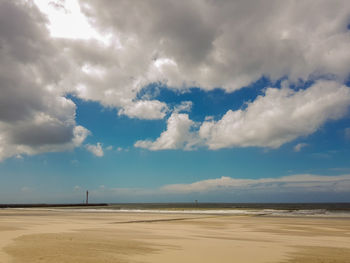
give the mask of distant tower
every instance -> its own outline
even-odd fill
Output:
[[[86,204],[88,204],[88,197],[89,193],[90,192],[86,191]]]

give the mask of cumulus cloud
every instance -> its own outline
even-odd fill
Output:
[[[300,152],[302,148],[306,147],[307,146],[309,145],[306,143],[298,143],[298,144],[294,146],[294,151],[296,152]]]
[[[181,102],[178,106],[177,104],[174,108],[174,112],[190,112],[193,105],[192,101],[185,101]]]
[[[333,81],[319,81],[310,87],[304,90],[295,91],[285,87],[281,89],[272,88],[268,88],[264,95],[259,96],[256,100],[248,104],[246,108],[234,111],[230,110],[218,121],[205,121],[201,126],[199,132],[200,137],[205,140],[210,149],[216,149],[228,147],[240,147],[255,146],[276,148],[301,136],[306,136],[318,130],[326,121],[339,119],[347,113],[350,102],[350,88]]]
[[[253,5],[244,1],[155,1],[106,1],[80,0],[81,10],[88,18],[92,26],[90,38],[78,39],[55,39],[61,45],[61,53],[69,60],[70,77],[66,76],[64,88],[82,99],[98,101],[104,106],[117,108],[120,115],[143,119],[164,119],[167,108],[165,104],[156,100],[138,100],[138,94],[142,89],[152,83],[159,83],[170,88],[182,89],[195,86],[204,89],[222,88],[228,91],[236,90],[257,80],[263,76],[267,76],[274,80],[287,76],[292,81],[315,79],[324,75],[331,75],[340,82],[347,77],[350,64],[350,52],[347,47],[350,39],[347,28],[350,7],[345,0],[331,1],[319,1],[317,5],[311,0],[296,3],[295,1],[257,1]],[[316,10],[311,14],[305,10]],[[109,37],[101,40],[101,36]]]
[[[293,192],[303,192],[307,191],[326,192],[349,192],[350,182],[350,175],[334,176],[323,176],[308,174],[302,174],[298,175],[294,175],[276,178],[246,179],[239,179],[228,177],[224,177],[200,181],[189,184],[176,184],[163,186],[160,190],[170,193],[174,193],[181,194],[197,192],[211,192],[239,191],[267,191],[271,192],[275,191],[280,192],[284,192],[288,191]]]
[[[197,141],[195,135],[192,131],[192,128],[195,127],[195,122],[189,119],[188,114],[178,113],[174,112],[167,121],[167,129],[154,141],[147,140],[143,140],[137,141],[133,146],[153,150],[179,149],[191,150],[195,146]]]
[[[118,114],[121,115],[126,115],[132,118],[149,119],[160,119],[164,118],[168,110],[168,108],[166,104],[162,102],[156,100],[148,101],[144,101],[140,100],[133,103],[131,103],[127,105],[123,108],[119,110]]]
[[[344,131],[345,138],[348,140],[350,140],[350,126],[348,129],[347,127]]]
[[[13,156],[17,158],[20,154],[33,155],[41,153],[50,152],[57,152],[73,150],[75,148],[81,146],[83,142],[90,133],[88,130],[81,126],[75,126],[73,129],[73,134],[71,140],[64,142],[59,143],[55,142],[45,142],[45,144],[30,145],[24,144],[17,144],[11,143],[8,138],[8,134],[4,133],[0,134],[0,160],[4,160],[6,158]]]
[[[113,146],[112,145],[108,145],[110,146],[106,147],[106,150],[110,151],[113,150]]]
[[[96,145],[87,144],[85,147],[86,147],[86,149],[94,155],[98,157],[103,157],[104,155],[104,151],[103,151],[101,143],[98,142]]]
[[[335,81],[324,84],[330,88],[319,88],[320,93],[316,95],[319,82],[305,91],[294,92],[288,89],[277,90],[268,89],[265,95],[248,105],[248,109],[237,111],[228,111],[220,121],[208,120],[203,123],[198,134],[194,132],[195,126],[186,114],[178,113],[189,110],[190,103],[178,105],[168,120],[168,127],[156,141],[138,141],[134,146],[152,149],[190,149],[205,142],[212,149],[239,146],[259,146],[275,148],[298,137],[307,135],[317,130],[326,120],[343,117],[348,98],[348,88],[338,83],[343,83],[349,73],[350,64],[349,33],[348,29],[350,6],[345,0],[297,1],[257,1],[253,4],[243,1],[170,1],[80,0],[81,9],[91,22],[91,36],[84,35],[83,39],[52,38],[47,28],[55,29],[54,21],[46,18],[30,1],[0,0],[0,160],[20,154],[34,154],[47,151],[58,151],[72,149],[82,144],[89,132],[75,122],[75,103],[64,95],[70,93],[82,99],[96,101],[107,107],[118,108],[118,114],[141,119],[163,119],[170,110],[165,103],[151,98],[138,98],[142,89],[153,82],[169,88],[184,89],[195,86],[204,89],[222,88],[226,91],[234,91],[265,76],[274,81],[287,76],[290,82],[302,80],[317,80],[321,77],[327,76]],[[57,12],[69,12],[65,1],[54,1],[59,4]],[[278,115],[288,117],[293,114],[290,124],[283,120],[278,125]],[[262,110],[254,122],[251,115],[258,109]],[[299,99],[304,111],[290,109],[299,106]],[[280,109],[270,101],[275,98]],[[306,122],[306,118],[311,118],[310,124]]]
[[[165,185],[155,189],[143,188],[113,188],[107,187],[91,190],[96,199],[105,199],[132,200],[136,202],[147,200],[151,202],[158,199],[166,200],[191,201],[198,199],[205,202],[205,200],[217,200],[223,202],[245,202],[249,201],[270,202],[276,202],[276,200],[282,200],[290,202],[310,201],[314,202],[318,202],[326,200],[343,201],[347,200],[350,193],[350,175],[346,174],[337,176],[325,176],[310,174],[299,174],[275,178],[247,179],[242,179],[231,177],[222,177],[194,182],[187,184],[175,184]]]
[[[114,90],[119,91],[125,87],[139,89],[146,84],[154,82],[161,82],[176,88],[196,86],[206,89],[221,87],[228,91],[232,91],[248,85],[263,76],[267,76],[274,80],[287,76],[293,81],[313,79],[323,75],[331,74],[340,81],[344,80],[349,73],[350,53],[348,46],[350,38],[347,27],[349,20],[350,6],[347,0],[327,1],[323,0],[315,2],[311,0],[301,1],[257,1],[253,3],[245,1],[200,1],[196,0],[184,1],[138,1],[80,0],[83,12],[88,16],[94,27],[103,32],[112,33],[118,52],[111,52],[117,62],[113,67],[118,80]]]
[[[76,124],[75,119],[76,106],[70,99],[66,98],[65,94],[59,86],[63,75],[69,70],[66,61],[61,55],[57,46],[51,42],[46,26],[46,19],[31,2],[23,1],[12,1],[2,0],[0,4],[0,115],[0,160],[20,154],[26,154],[30,155],[45,152],[70,150],[80,145],[89,133],[85,128]]]
[[[210,149],[239,146],[258,146],[275,148],[300,136],[305,136],[317,130],[325,121],[342,117],[348,97],[347,90],[342,84],[349,74],[350,54],[348,47],[350,36],[348,29],[350,6],[346,0],[320,1],[316,4],[311,0],[299,2],[291,1],[257,1],[253,4],[243,1],[133,1],[106,1],[80,0],[82,11],[98,31],[111,33],[110,44],[103,46],[97,41],[86,41],[66,43],[66,50],[78,63],[81,69],[79,79],[80,85],[76,86],[75,93],[82,98],[100,101],[103,105],[117,107],[120,115],[127,115],[134,118],[155,119],[165,118],[166,105],[159,101],[137,101],[137,94],[146,86],[152,83],[161,83],[169,88],[184,89],[195,86],[204,89],[213,89],[219,87],[227,91],[234,91],[250,84],[263,76],[267,76],[273,81],[285,77],[293,84],[299,81],[317,80],[325,76],[335,81],[322,84],[329,87],[320,90],[319,95],[315,86],[304,92],[294,93],[288,89],[277,90],[268,89],[264,97],[260,97],[245,110],[235,111],[228,111],[220,121],[205,121],[200,130],[200,138],[208,144]],[[174,138],[165,144],[167,132],[155,141],[139,141],[134,146],[152,149],[177,149],[181,143],[177,144]],[[305,112],[295,110],[299,103],[303,104]],[[295,112],[289,124],[285,120]],[[306,121],[309,117],[313,118],[310,124]],[[327,102],[327,95],[334,96]],[[273,99],[277,100],[278,105],[274,106]],[[290,103],[284,110],[284,102]],[[320,109],[312,106],[320,103]],[[311,15],[307,10],[315,10]],[[182,108],[175,107],[175,112]],[[257,113],[257,120],[252,116]],[[337,115],[336,110],[343,112]],[[338,97],[344,95],[344,100]]]
[[[75,191],[79,192],[83,190],[82,189],[80,186],[76,185],[74,188],[74,192]]]
[[[142,72],[139,68],[142,64],[142,58],[143,54],[137,54],[132,51],[125,53],[121,51],[117,44],[114,43],[107,45],[95,39],[79,40],[66,39],[58,41],[65,57],[69,58],[71,71],[69,76],[67,76],[66,82],[69,87],[67,91],[85,100],[97,101],[106,107],[118,108],[118,115],[126,115],[132,118],[147,119],[162,119],[165,115],[168,109],[166,104],[157,100],[153,100],[137,99],[138,94],[149,82],[142,79]]]
[[[232,110],[227,111],[222,118],[216,121],[212,118],[208,118],[200,125],[199,130],[193,121],[189,119],[188,114],[178,114],[175,110],[168,120],[167,129],[153,142],[148,140],[135,142],[135,146],[155,150],[188,148],[192,148],[202,145],[206,145],[211,149],[216,149],[232,147],[247,147],[252,146],[273,148],[277,148],[284,144],[302,136],[306,136],[316,131],[326,122],[330,120],[336,120],[344,116],[348,111],[350,103],[350,88],[333,81],[319,81],[307,89],[297,91],[285,86],[281,89],[273,88],[266,89],[265,94],[258,96],[256,100],[247,104],[245,108],[234,111]],[[294,147],[296,151],[301,151],[299,150],[307,144],[300,144]]]

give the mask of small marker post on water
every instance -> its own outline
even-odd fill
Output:
[[[89,193],[87,189],[86,194],[86,206],[88,203],[88,197]]]

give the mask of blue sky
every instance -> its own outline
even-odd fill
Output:
[[[62,1],[50,1],[56,6],[37,0],[33,5],[20,1],[1,2],[6,29],[0,32],[0,40],[4,47],[0,52],[1,63],[0,86],[0,203],[43,202],[83,202],[85,190],[90,190],[92,202],[191,202],[196,199],[209,202],[350,202],[350,88],[349,77],[350,55],[348,51],[350,36],[346,19],[350,13],[350,5],[345,1],[335,1],[331,8],[326,0],[320,4],[319,12],[299,20],[297,13],[313,4],[311,0],[288,9],[289,2],[276,6],[271,0],[264,9],[258,4],[247,7],[236,1],[223,2],[215,7],[204,1],[194,12],[195,1],[179,2],[171,8],[160,3],[157,7],[140,2],[134,6],[118,1],[87,4],[85,0],[68,2]],[[153,15],[144,21],[145,26],[134,26],[142,9]],[[267,17],[272,8],[278,10],[263,27],[258,24]],[[256,16],[231,18],[233,14],[248,11]],[[75,20],[78,27],[67,28],[64,21]],[[11,20],[24,16],[16,28]],[[202,11],[207,10],[210,21],[203,17]],[[163,15],[171,9],[176,16]],[[118,12],[122,5],[128,15]],[[317,23],[316,28],[310,28],[311,23]]]
[[[350,126],[349,116],[339,120],[326,123],[316,132],[308,136],[299,138],[276,149],[251,147],[210,150],[203,147],[191,151],[173,150],[152,151],[133,147],[136,140],[147,138],[156,139],[166,126],[163,120],[137,120],[122,116],[118,116],[116,110],[103,107],[98,103],[85,101],[71,97],[77,106],[76,121],[91,131],[92,135],[88,136],[85,143],[92,144],[100,142],[104,151],[104,157],[97,157],[82,147],[66,152],[45,153],[36,155],[10,158],[1,163],[0,170],[4,183],[0,190],[11,197],[15,194],[33,196],[33,202],[45,197],[52,202],[49,196],[51,192],[56,192],[55,199],[66,201],[64,195],[69,195],[68,201],[81,201],[82,193],[85,189],[99,190],[102,186],[112,188],[134,188],[157,189],[168,184],[189,184],[195,182],[224,176],[243,179],[275,178],[297,174],[310,174],[336,176],[350,173],[349,156],[350,139],[346,135],[344,130]],[[206,92],[194,88],[185,93],[174,92],[162,86],[156,99],[175,104],[185,100],[194,102],[190,117],[197,121],[203,121],[204,117],[212,114],[219,118],[229,109],[240,109],[246,101],[253,100],[263,89],[267,82],[262,80],[258,84],[232,93],[226,93],[221,90]],[[254,195],[246,194],[245,198],[227,197],[225,193],[210,193],[206,195],[196,193],[183,195],[170,196],[166,201],[189,201],[198,196],[207,201],[260,201]],[[118,202],[120,197],[125,202],[143,200],[138,198],[122,197],[101,196],[96,201]],[[336,201],[347,201],[349,195],[329,196]],[[327,198],[315,197],[306,195],[306,200],[317,201],[327,201]],[[300,143],[308,144],[298,152],[293,148]],[[148,201],[161,201],[157,195],[153,198],[148,196]],[[296,197],[284,197],[286,201],[294,201]],[[275,201],[265,195],[266,201]],[[114,148],[108,150],[109,145]]]

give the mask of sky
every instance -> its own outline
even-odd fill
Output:
[[[156,0],[139,1],[115,0],[0,0],[0,203],[37,203],[84,202],[86,189],[90,191],[91,202],[221,202],[350,202],[350,3],[346,0],[227,1],[195,0],[184,1]]]

